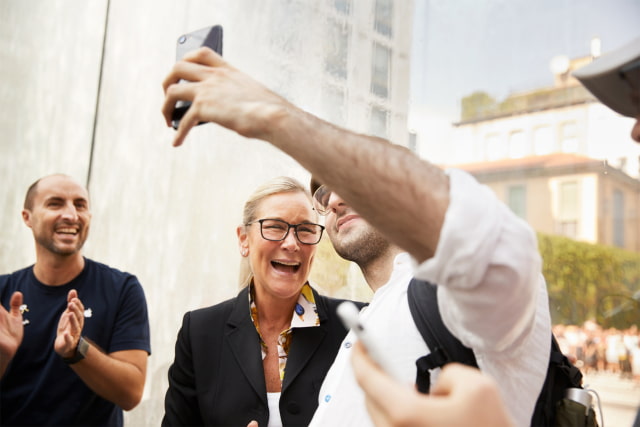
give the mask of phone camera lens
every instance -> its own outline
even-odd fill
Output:
[[[183,35],[179,37],[178,42],[180,44],[181,44],[185,43],[187,39],[186,35]]]

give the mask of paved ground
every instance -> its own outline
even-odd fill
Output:
[[[597,392],[601,400],[603,414],[604,416],[604,427],[631,427],[632,426],[640,404],[640,381],[635,381],[628,379],[621,379],[618,374],[606,373],[592,373],[594,374],[585,375],[583,383]],[[599,423],[600,427],[603,427],[603,423]]]

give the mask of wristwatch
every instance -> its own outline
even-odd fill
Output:
[[[87,341],[81,336],[79,339],[75,352],[74,356],[67,358],[63,358],[64,362],[69,365],[74,364],[85,358],[87,352],[89,347],[89,342]]]

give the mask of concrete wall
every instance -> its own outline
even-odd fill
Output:
[[[332,2],[225,0],[1,0],[0,5],[0,171],[0,273],[8,273],[35,262],[31,232],[21,221],[20,213],[26,188],[37,178],[55,172],[67,173],[90,186],[93,216],[91,233],[84,250],[84,255],[137,275],[146,291],[152,326],[152,350],[144,399],[140,406],[126,415],[129,425],[158,425],[163,412],[163,397],[167,386],[166,373],[171,360],[177,331],[185,311],[223,301],[237,293],[239,259],[235,231],[245,199],[258,184],[275,175],[290,175],[308,183],[309,175],[296,162],[262,141],[247,140],[211,124],[195,128],[182,148],[171,147],[173,130],[165,127],[160,111],[163,98],[161,83],[174,61],[177,36],[212,24],[222,24],[225,30],[224,57],[295,102],[315,108],[313,89],[322,65],[313,44],[319,41],[317,27],[315,7],[329,8]],[[350,272],[350,286],[335,293],[366,298],[367,290]],[[408,44],[400,54],[406,64],[393,70],[404,74],[393,79],[408,81]],[[294,50],[284,52],[297,61],[281,61],[278,43]],[[404,138],[407,127],[392,123],[391,132]],[[406,25],[399,38],[406,45],[411,25]],[[392,116],[406,121],[406,105],[404,111],[392,111]],[[408,84],[394,92],[401,99],[408,89]],[[277,24],[281,40],[273,36]],[[281,22],[291,22],[291,28],[281,26]],[[362,117],[357,111],[349,116]]]

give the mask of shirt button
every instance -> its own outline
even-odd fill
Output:
[[[348,349],[352,347],[352,343],[350,342],[346,342],[344,345],[344,347]]]

